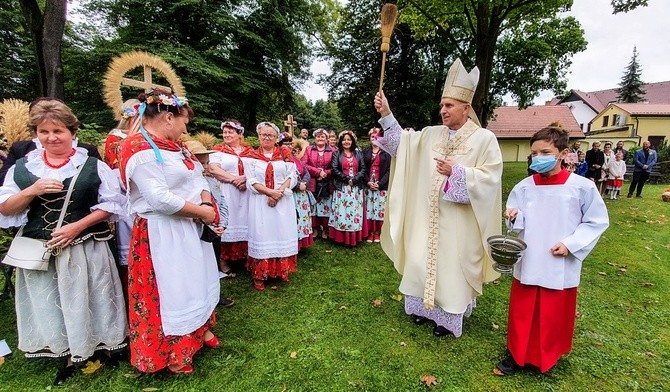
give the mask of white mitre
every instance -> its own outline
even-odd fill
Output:
[[[479,79],[480,72],[476,66],[468,73],[462,64],[461,59],[457,59],[450,68],[444,85],[442,96],[444,98],[450,98],[470,104],[469,116],[477,125],[481,125],[471,105],[472,101]]]

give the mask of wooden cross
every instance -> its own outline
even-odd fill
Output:
[[[147,92],[154,88],[157,88],[172,92],[172,88],[153,83],[152,80],[152,68],[147,65],[143,65],[144,73],[144,80],[140,81],[133,79],[124,77],[120,85],[140,88]]]
[[[288,127],[289,133],[293,136],[294,127],[297,127],[297,122],[295,122],[292,115],[290,114],[289,114],[286,121],[284,121],[284,126],[287,127]]]

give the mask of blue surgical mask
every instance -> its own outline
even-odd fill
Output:
[[[557,157],[553,155],[543,155],[541,156],[536,156],[532,158],[532,162],[529,168],[534,171],[538,173],[546,173],[552,170],[556,165],[557,161]]]

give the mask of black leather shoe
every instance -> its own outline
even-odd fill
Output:
[[[450,334],[449,330],[441,326],[436,325],[433,329],[433,332],[434,336],[439,337],[445,336],[449,334]]]
[[[218,306],[225,307],[223,308],[228,308],[233,306],[235,305],[235,301],[229,298],[221,296],[219,301]]]
[[[509,376],[514,375],[521,366],[518,365],[511,356],[506,358],[499,363],[494,370],[494,374],[501,376]]]
[[[428,321],[428,319],[424,317],[420,316],[412,315],[412,319],[415,324],[417,325],[421,325]]]
[[[54,385],[56,386],[60,386],[64,385],[66,381],[70,378],[75,375],[77,369],[74,365],[70,365],[64,367],[59,370],[54,381]]]

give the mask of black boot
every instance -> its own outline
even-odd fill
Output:
[[[60,386],[64,385],[66,381],[70,378],[75,375],[77,369],[74,364],[70,364],[58,370],[54,383],[55,386]]]

